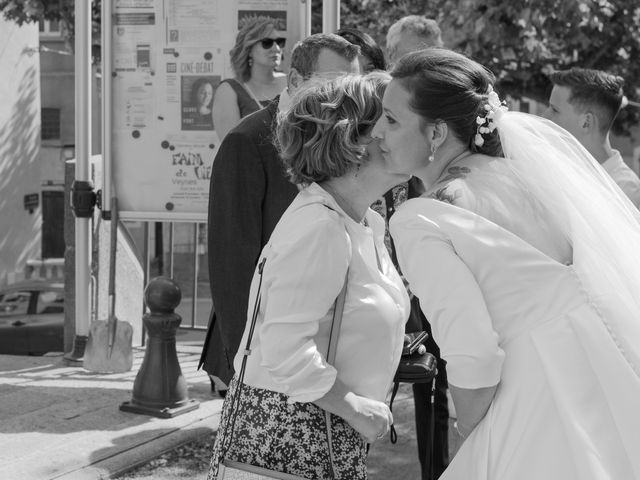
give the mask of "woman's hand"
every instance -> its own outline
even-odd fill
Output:
[[[352,415],[344,419],[369,443],[373,443],[387,433],[393,423],[393,417],[391,412],[385,403],[359,396],[352,393],[347,395],[346,399],[353,409]]]

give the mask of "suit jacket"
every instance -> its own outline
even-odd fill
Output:
[[[261,251],[279,220],[298,192],[297,187],[288,180],[276,150],[272,143],[272,128],[275,122],[279,99],[275,98],[267,107],[244,118],[224,139],[213,163],[210,187],[208,218],[208,245],[210,285],[213,303],[213,308],[199,366],[228,384],[233,374],[233,360],[238,348],[246,324],[249,290],[255,267]]]

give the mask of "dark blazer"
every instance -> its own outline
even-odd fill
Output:
[[[250,285],[258,258],[279,219],[298,193],[298,188],[285,177],[284,168],[272,143],[272,127],[275,123],[279,99],[275,98],[267,107],[244,118],[224,139],[213,163],[210,187],[208,218],[208,245],[210,285],[213,303],[213,308],[199,366],[228,384],[233,374],[233,360],[239,346],[246,322]]]

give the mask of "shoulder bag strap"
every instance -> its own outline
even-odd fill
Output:
[[[231,407],[231,412],[233,416],[232,420],[226,423],[223,435],[224,439],[228,438],[227,447],[224,451],[225,452],[221,457],[223,460],[232,443],[232,439],[234,431],[236,418],[243,385],[243,381],[246,368],[247,359],[251,352],[250,347],[256,323],[261,301],[261,289],[263,277],[263,272],[266,258],[263,258],[258,266],[258,270],[260,277],[255,299],[251,322],[247,340],[243,354],[242,365],[237,380],[237,389],[235,393]],[[230,435],[227,437],[227,432]]]
[[[330,338],[328,347],[327,360],[328,364],[334,364],[337,350],[338,339],[341,326],[344,308],[348,278],[348,268],[347,270],[343,286],[336,300],[330,333]],[[331,413],[325,410],[326,425],[328,441],[328,448],[329,452],[332,476],[333,479],[339,478],[336,475],[334,456],[332,444],[331,423]]]

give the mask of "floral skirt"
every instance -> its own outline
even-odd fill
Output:
[[[223,405],[222,415],[214,446],[207,480],[216,480],[221,458],[238,461],[311,479],[323,480],[332,478],[326,425],[325,411],[312,403],[287,403],[287,396],[280,393],[243,384],[236,412],[232,412],[238,393],[239,382],[233,377]],[[336,479],[365,480],[367,476],[365,461],[366,457],[366,443],[358,433],[339,416],[331,415],[331,431]]]

